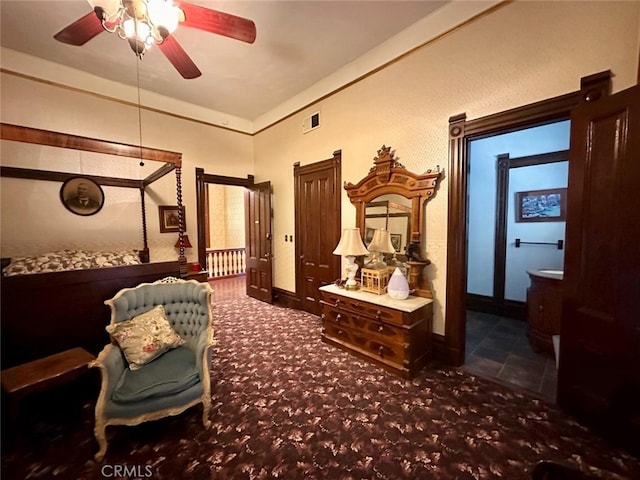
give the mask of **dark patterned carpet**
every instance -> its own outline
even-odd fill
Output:
[[[601,479],[640,479],[640,462],[598,438],[552,405],[542,400],[474,376],[455,368],[428,367],[409,383],[320,342],[320,319],[302,312],[272,306],[247,298],[215,304],[216,345],[212,370],[212,429],[202,429],[200,406],[181,415],[135,427],[108,427],[109,449],[102,464],[92,460],[97,447],[92,435],[94,391],[78,391],[78,387],[35,397],[25,403],[20,435],[3,437],[2,479],[93,479],[116,478],[199,479],[528,479],[534,464],[543,459],[559,461]]]

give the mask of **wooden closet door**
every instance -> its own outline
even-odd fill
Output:
[[[301,309],[317,315],[321,314],[319,287],[333,282],[340,277],[341,257],[332,253],[340,240],[341,214],[340,208],[341,187],[341,151],[336,151],[331,159],[303,166],[294,165],[295,190],[296,248],[296,286],[297,294],[301,301]]]
[[[559,360],[558,403],[564,408],[616,437],[617,441],[630,440],[639,451],[638,436],[640,432],[640,313],[640,183],[640,85],[614,95],[581,105],[572,112],[571,141],[566,232],[566,248]]]
[[[272,278],[272,230],[271,221],[272,217],[271,204],[271,185],[269,181],[258,184],[248,186],[245,195],[245,226],[246,248],[246,289],[247,295],[269,303],[273,303]]]

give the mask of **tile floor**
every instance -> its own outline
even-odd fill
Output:
[[[526,334],[526,322],[484,313],[468,311],[466,330],[466,360],[464,369],[472,373],[509,385],[515,385],[531,391],[548,400],[555,402],[557,385],[557,373],[554,356],[546,353],[537,353],[532,350]]]

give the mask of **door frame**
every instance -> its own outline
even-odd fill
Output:
[[[247,178],[232,177],[209,174],[205,173],[203,168],[195,167],[196,187],[196,216],[197,220],[198,262],[200,265],[200,270],[206,270],[206,232],[204,223],[206,210],[206,198],[207,200],[206,187],[207,184],[217,184],[222,185],[248,187],[254,185],[254,175],[247,175]]]
[[[437,357],[453,365],[459,366],[465,363],[466,312],[466,279],[467,265],[468,177],[469,172],[468,147],[470,141],[498,134],[546,124],[570,118],[571,110],[582,101],[590,101],[609,94],[611,87],[611,71],[609,70],[581,78],[579,90],[567,94],[487,116],[467,121],[464,113],[449,118],[449,159],[448,219],[447,223],[448,239],[447,250],[446,313],[444,342],[435,342],[434,347],[441,345],[441,350],[436,352]]]

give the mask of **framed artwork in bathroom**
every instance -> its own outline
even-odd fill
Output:
[[[551,189],[517,192],[516,195],[516,222],[540,222],[565,221],[566,211],[566,200],[567,188],[555,188]]]

